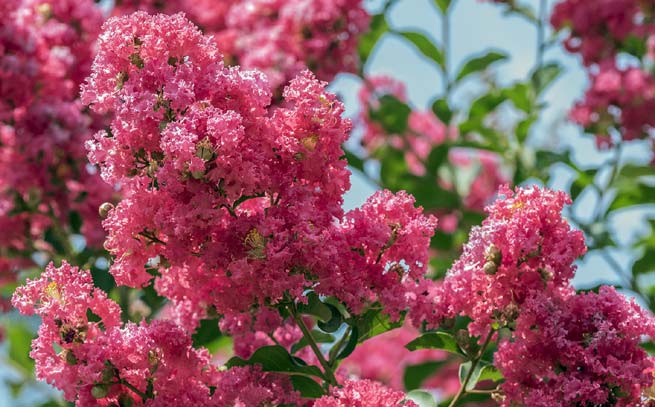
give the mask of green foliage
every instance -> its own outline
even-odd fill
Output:
[[[480,72],[485,70],[493,64],[497,62],[506,60],[508,59],[508,55],[504,53],[496,51],[490,51],[482,55],[472,58],[465,62],[457,75],[456,80],[459,81],[472,74]]]
[[[406,348],[411,351],[422,349],[437,349],[446,351],[457,355],[466,356],[459,346],[456,339],[450,333],[438,331],[436,332],[432,332],[426,333],[407,344]]]
[[[412,32],[406,31],[404,32],[399,32],[399,34],[411,43],[425,56],[437,64],[440,68],[445,69],[445,60],[442,51],[424,34],[417,32]]]

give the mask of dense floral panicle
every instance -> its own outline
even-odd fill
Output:
[[[315,402],[313,406],[316,407],[394,407],[400,406],[409,407],[419,407],[413,401],[405,400],[405,395],[401,392],[387,388],[381,384],[373,381],[365,380],[347,380],[341,388],[336,387],[332,389],[330,395],[322,397]]]
[[[624,140],[648,137],[650,132],[655,126],[655,121],[650,113],[655,109],[655,78],[648,72],[637,67],[618,68],[613,61],[607,61],[599,65],[598,72],[592,75],[590,88],[586,92],[583,100],[577,103],[570,113],[571,119],[584,127],[586,131],[594,134],[598,137],[599,143],[610,143],[609,138],[612,129],[618,130]]]
[[[585,253],[584,237],[580,231],[573,230],[561,214],[564,205],[570,203],[570,199],[566,194],[536,187],[527,187],[513,191],[508,188],[500,189],[501,198],[487,208],[488,216],[479,227],[474,228],[460,258],[456,261],[444,280],[440,301],[447,305],[449,316],[466,315],[474,320],[469,328],[473,334],[478,335],[484,332],[495,322],[503,324],[512,322],[524,301],[535,292],[569,292],[569,283],[575,271],[574,260]]]
[[[258,367],[235,367],[219,374],[217,384],[217,389],[214,397],[215,401],[211,406],[224,407],[247,407],[269,405],[302,405],[300,394],[292,389],[290,378],[283,376],[264,372]]]
[[[427,268],[429,243],[437,224],[436,218],[424,215],[422,209],[414,206],[414,198],[403,191],[395,194],[385,190],[377,192],[366,201],[362,207],[346,214],[342,221],[321,238],[324,244],[317,244],[309,260],[310,267],[319,277],[319,284],[314,288],[317,293],[336,296],[357,314],[365,306],[379,301],[393,318],[398,318],[401,312],[414,302],[422,287]]]
[[[568,28],[570,32],[564,43],[565,47],[571,52],[580,53],[586,66],[612,57],[631,37],[646,38],[653,29],[652,23],[647,23],[648,17],[655,11],[647,1],[635,0],[599,0],[595,1],[577,0],[564,0],[555,5],[551,18],[552,25],[557,29]]]
[[[168,0],[164,1],[158,0],[117,0],[112,11],[113,15],[118,16],[128,14],[138,10],[145,11],[151,14],[174,14],[182,11],[193,21],[197,24],[206,32],[212,33],[224,29],[226,16],[231,7],[242,0]]]
[[[153,13],[173,13],[182,11],[206,32],[214,35],[228,63],[250,69],[255,68],[264,71],[274,88],[280,89],[290,80],[305,69],[311,69],[321,80],[330,80],[339,72],[355,72],[359,63],[356,51],[358,38],[368,27],[369,17],[360,0],[285,0],[209,1],[178,0],[166,2],[147,0],[120,1],[114,11],[115,15],[127,14],[135,10],[143,10]]]
[[[207,350],[195,350],[186,331],[168,321],[143,322],[139,325],[131,323],[121,326],[119,306],[107,298],[105,293],[94,287],[90,273],[64,263],[57,269],[51,263],[37,280],[28,280],[27,284],[17,289],[12,303],[22,314],[38,314],[42,320],[38,338],[33,341],[31,356],[36,362],[36,376],[63,390],[67,400],[76,402],[78,406],[106,405],[130,398],[138,405],[179,406],[211,405],[210,387],[216,384],[217,370],[209,365],[210,358]],[[142,403],[142,394],[156,396],[156,400]]]
[[[523,405],[543,407],[585,405],[641,406],[643,392],[653,384],[652,372],[655,362],[639,345],[643,335],[653,336],[655,332],[655,320],[634,302],[617,293],[613,287],[602,287],[598,294],[589,293],[563,298],[537,295],[525,303],[517,320],[513,339],[502,341],[495,357],[495,363],[501,371],[506,381],[502,386],[505,397],[503,406]]]
[[[110,270],[120,285],[144,286],[157,274],[155,289],[176,304],[177,314],[186,316],[185,327],[191,330],[209,307],[228,318],[251,313],[253,306],[274,305],[287,295],[301,299],[306,289],[340,298],[356,310],[380,300],[396,318],[414,299],[427,265],[427,249],[437,220],[424,217],[408,194],[377,193],[361,210],[343,217],[342,196],[350,185],[341,146],[350,131],[350,122],[342,118],[344,105],[324,90],[326,85],[306,70],[290,82],[276,106],[270,108],[271,91],[266,81],[257,73],[224,66],[215,44],[182,16],[152,16],[139,12],[127,17],[109,19],[100,40],[94,71],[84,88],[84,100],[95,109],[116,111],[110,133],[100,132],[89,146],[91,160],[99,164],[106,180],[123,183],[124,198],[109,214],[104,224],[110,234],[105,246],[116,258]]]

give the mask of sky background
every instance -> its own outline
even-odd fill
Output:
[[[450,71],[454,73],[469,56],[495,48],[510,54],[510,60],[496,65],[494,71],[500,83],[505,84],[524,79],[535,65],[536,29],[522,18],[503,15],[501,6],[476,0],[453,0],[451,20],[451,50]],[[530,137],[530,143],[558,147],[572,147],[575,162],[583,167],[601,164],[609,154],[596,152],[592,138],[582,135],[577,127],[566,123],[566,113],[575,100],[581,98],[587,85],[587,78],[576,56],[569,55],[557,46],[546,52],[545,61],[560,61],[566,72],[544,93],[548,106]],[[443,90],[442,80],[436,68],[402,39],[387,33],[381,41],[365,67],[368,74],[386,74],[401,80],[406,84],[408,97],[413,105],[419,108],[428,108],[432,99]],[[432,0],[401,0],[388,12],[388,20],[391,26],[399,30],[419,30],[427,34],[437,42],[441,41],[441,20]],[[619,243],[626,244],[650,230],[643,218],[648,209],[627,211],[614,217],[610,226]],[[600,257],[591,253],[580,266],[575,282],[579,287],[592,286],[602,281],[619,282]],[[357,111],[357,94],[360,84],[358,79],[350,75],[342,75],[330,87],[345,100],[348,115],[353,116]],[[347,194],[345,205],[347,209],[359,206],[374,191],[374,187],[361,176],[353,174],[351,191]],[[466,106],[479,89],[474,80],[467,78],[467,83],[452,95],[455,106]],[[10,400],[0,380],[0,407],[32,407],[38,391],[19,402]],[[644,144],[634,143],[627,150],[625,158],[642,162],[649,160],[649,148],[644,148]],[[554,168],[556,176],[551,188],[566,189],[571,180],[571,175],[561,168]],[[589,194],[581,198],[573,209],[582,219],[594,204],[594,197]],[[613,253],[626,267],[630,266],[632,259],[629,253],[620,250]],[[380,1],[367,1],[367,7],[375,11]],[[536,9],[538,0],[523,1]],[[0,369],[0,378],[10,373]],[[355,139],[350,146],[357,146]],[[551,0],[549,6],[556,2]]]

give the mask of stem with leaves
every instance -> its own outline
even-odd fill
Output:
[[[540,0],[538,14],[536,22],[537,38],[537,42],[535,62],[535,66],[533,72],[533,85],[536,91],[541,87],[539,72],[543,66],[544,53],[546,48],[545,33],[545,23],[547,16],[547,12],[548,0]]]
[[[457,393],[454,397],[450,403],[448,407],[454,407],[457,403],[467,392],[466,388],[483,356],[495,332],[494,330],[490,330],[490,331],[486,338],[477,355],[472,361],[471,367],[469,371],[461,385]]]
[[[323,368],[325,377],[328,383],[333,386],[338,386],[338,382],[330,365],[323,355],[317,344],[306,325],[297,311],[295,304],[290,304],[288,309],[292,317],[302,332],[304,337],[316,356],[319,362]]]

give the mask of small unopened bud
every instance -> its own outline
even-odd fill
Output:
[[[496,265],[500,265],[500,264],[502,260],[502,254],[499,248],[493,244],[492,244],[486,249],[485,254],[485,260],[495,263]]]
[[[461,329],[457,331],[455,335],[455,339],[458,345],[463,349],[468,349],[470,344],[469,341],[470,341],[470,337],[468,331],[465,329]]]
[[[92,396],[96,399],[98,399],[103,398],[107,396],[109,391],[108,385],[102,384],[97,384],[92,387],[91,392]]]
[[[119,72],[116,76],[115,80],[116,80],[115,90],[121,90],[123,87],[125,83],[129,78],[129,75],[125,72]]]
[[[300,141],[304,148],[311,152],[314,151],[317,145],[318,141],[318,135],[314,134],[312,134],[307,137],[301,139]]]
[[[491,397],[496,403],[501,404],[504,402],[505,398],[505,395],[500,391],[498,390],[491,393]]]
[[[114,209],[114,205],[108,202],[104,202],[106,203],[101,204],[99,208],[98,212],[101,218],[105,219],[108,215],[110,211]]]
[[[503,312],[503,316],[506,321],[509,322],[515,321],[518,317],[520,313],[520,309],[517,304],[513,303],[510,303],[510,304],[506,306]]]
[[[212,145],[210,141],[205,138],[196,145],[196,156],[206,161],[212,160],[215,156],[215,153]]]
[[[148,360],[149,364],[153,366],[158,364],[159,362],[159,358],[158,360],[157,352],[154,350],[152,349],[148,351]]]
[[[36,9],[39,14],[46,20],[48,20],[53,16],[53,12],[51,4],[47,3],[43,3],[43,4],[38,5]]]
[[[113,380],[116,374],[115,369],[111,364],[106,363],[105,366],[102,371],[102,378],[103,382],[109,382]]]
[[[544,282],[547,282],[553,279],[554,275],[552,271],[548,269],[544,268],[539,268],[539,270],[538,270]]]
[[[483,269],[486,275],[495,275],[497,271],[497,266],[494,262],[490,261],[488,261],[484,264]]]

